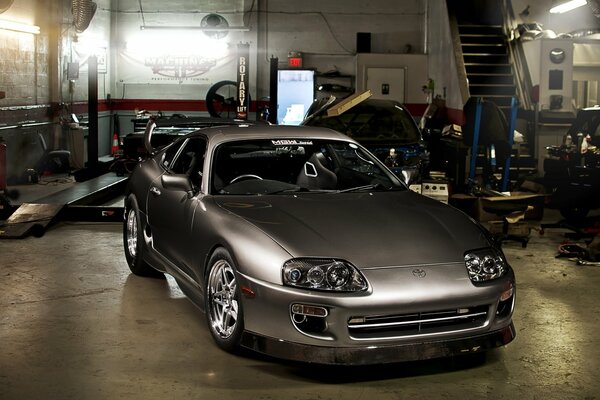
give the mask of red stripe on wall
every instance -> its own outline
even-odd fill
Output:
[[[205,100],[167,100],[145,99],[119,99],[117,100],[111,100],[111,109],[114,111],[138,110],[159,111],[194,111],[198,112],[207,111]]]
[[[207,112],[206,101],[204,100],[173,100],[141,99],[117,99],[110,102],[110,109],[114,111],[125,111],[139,109],[137,110],[160,111],[198,112]],[[250,111],[255,112],[258,106],[263,106],[268,105],[268,102],[262,102],[252,101],[250,107]]]
[[[422,117],[425,112],[427,108],[428,104],[424,103],[404,103],[404,105],[413,117]]]
[[[110,101],[102,100],[99,101],[98,111],[124,111],[145,110],[152,112],[156,112],[160,111],[167,112],[207,112],[206,104],[206,100],[177,100],[171,99],[167,100],[163,99],[111,99]],[[409,112],[415,117],[421,117],[426,111],[428,104],[424,103],[405,103],[404,105]],[[452,123],[462,125],[464,122],[464,115],[462,109],[456,109],[448,108],[447,113],[448,123]],[[72,112],[79,113],[87,113],[87,103],[83,102],[73,104],[72,108]],[[267,106],[269,102],[260,102],[252,101],[250,109],[254,113],[258,106]]]
[[[464,125],[465,124],[465,120],[464,113],[462,109],[457,109],[447,108],[447,118],[449,123],[452,124]]]

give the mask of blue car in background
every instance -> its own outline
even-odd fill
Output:
[[[409,112],[398,101],[367,98],[338,115],[329,116],[329,110],[335,109],[344,100],[331,97],[316,100],[309,109],[302,125],[325,127],[341,132],[353,138],[374,154],[407,183],[419,182],[426,173],[428,162],[426,147],[415,121]]]

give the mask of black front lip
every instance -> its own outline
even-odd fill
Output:
[[[319,364],[338,365],[367,365],[414,361],[455,356],[482,352],[508,344],[515,338],[516,332],[512,322],[506,327],[487,334],[452,340],[434,341],[423,342],[418,344],[410,344],[379,346],[351,347],[337,347],[313,346],[290,342],[263,336],[249,332],[244,332],[241,342],[242,346],[261,353],[278,358]]]

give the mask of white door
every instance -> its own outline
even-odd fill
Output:
[[[366,84],[367,88],[371,90],[372,98],[377,99],[391,99],[403,103],[405,99],[405,78],[406,68],[390,68],[368,67],[367,70],[367,80]]]

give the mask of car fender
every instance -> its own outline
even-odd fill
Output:
[[[290,254],[278,243],[252,223],[221,208],[214,202],[211,196],[207,196],[199,202],[194,219],[194,225],[192,229],[192,237],[203,238],[204,243],[200,243],[195,250],[195,254],[198,259],[195,268],[198,272],[198,278],[204,279],[210,257],[217,247],[223,247],[229,252],[234,261],[239,272],[252,277],[256,279],[276,284],[281,284],[281,270],[284,262],[291,258]],[[203,256],[198,258],[198,252]]]

